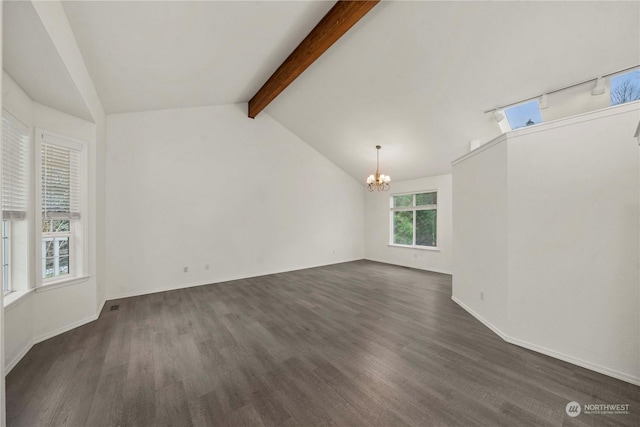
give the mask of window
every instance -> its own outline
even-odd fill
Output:
[[[82,219],[83,189],[81,188],[84,163],[84,144],[44,131],[38,131],[38,147],[40,173],[39,184],[41,220],[40,237],[41,256],[40,269],[42,283],[77,276],[82,272],[83,250],[83,228]]]
[[[543,120],[540,112],[538,99],[504,109],[504,111],[508,120],[511,130],[512,130],[536,124],[542,123]]]
[[[43,279],[60,276],[70,275],[70,261],[71,255],[69,250],[70,246],[69,244],[71,236],[71,220],[43,220],[42,225],[42,265]]]
[[[397,195],[391,196],[391,244],[400,245],[426,247],[437,247],[437,193],[436,191],[411,194]]]
[[[10,249],[9,240],[10,242],[9,229],[10,231],[9,221],[3,219],[2,224],[2,268],[3,292],[10,292],[12,288],[10,280],[10,263],[9,259],[10,253]]]
[[[636,70],[631,72],[612,77],[610,83],[610,102],[611,106],[617,105],[638,100],[640,100],[640,70]]]
[[[4,292],[9,292],[15,288],[12,282],[13,275],[11,270],[16,267],[11,263],[13,246],[25,247],[26,237],[26,222],[28,207],[28,164],[29,128],[8,112],[3,109],[2,114],[2,244],[2,275]],[[14,228],[21,232],[12,233]],[[20,242],[11,241],[17,239],[24,240]]]

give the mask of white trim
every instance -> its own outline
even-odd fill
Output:
[[[433,188],[433,189],[422,190],[405,192],[395,193],[391,193],[391,195],[390,203],[392,209],[393,207],[392,205],[393,201],[392,197],[396,196],[411,195],[430,193],[437,193],[438,189],[437,188]],[[428,205],[420,205],[423,206],[430,206]],[[414,199],[414,204],[415,202],[415,197]]]
[[[19,362],[31,349],[35,344],[32,340],[10,361],[6,364],[5,369],[5,378],[10,372]]]
[[[452,161],[450,165],[454,166],[463,161],[469,158],[473,157],[490,148],[501,143],[502,142],[506,142],[507,138],[507,134],[503,134],[499,136],[486,143],[464,155]]]
[[[99,317],[103,310],[105,305],[106,305],[107,299],[104,299],[101,304],[98,305],[97,309],[97,313],[98,317]]]
[[[452,161],[451,164],[453,166],[469,158],[474,156],[491,147],[509,139],[533,133],[542,132],[561,127],[569,126],[578,123],[595,120],[604,117],[634,112],[640,110],[640,100],[632,102],[621,104],[562,118],[555,120],[517,129],[501,135],[495,138],[489,142],[470,152]]]
[[[452,300],[471,315],[486,326],[497,335],[505,341],[511,344],[539,353],[579,366],[598,373],[602,374],[636,385],[640,385],[640,377],[636,377],[590,362],[534,344],[509,336],[493,325],[488,321],[467,306],[454,296],[451,296]]]
[[[91,276],[85,276],[75,277],[76,276],[50,282],[44,282],[40,285],[35,288],[36,292],[38,293],[56,289],[76,284],[88,282]]]
[[[85,324],[89,323],[98,319],[100,312],[97,313],[73,323],[48,332],[32,339],[14,358],[14,359],[5,366],[5,377],[14,368],[33,346],[41,342],[58,335],[69,331]]]
[[[291,269],[266,272],[249,276],[232,276],[221,279],[216,279],[194,282],[185,283],[154,288],[146,290],[107,295],[106,300],[109,301],[119,299],[170,291],[200,286],[216,284],[239,280],[250,279],[270,275],[302,270],[357,261],[366,259],[364,258],[352,258],[344,261],[313,265]]]
[[[443,270],[431,268],[422,268],[418,266],[406,264],[393,263],[386,260],[382,260],[368,257],[364,260],[385,264],[403,267],[410,268],[422,271],[431,272],[441,274],[452,275],[452,272],[450,271]]]
[[[474,311],[454,296],[452,295],[451,299],[457,304],[479,321],[497,335],[503,340],[508,341],[508,336],[483,317]]]
[[[416,249],[424,249],[431,248],[438,251],[438,247],[429,247],[416,245],[416,241],[417,235],[416,231],[417,211],[430,210],[436,210],[436,243],[438,243],[440,238],[440,229],[438,225],[440,218],[440,214],[438,211],[438,189],[431,190],[422,190],[403,193],[391,193],[389,200],[390,211],[389,220],[389,235],[388,246],[406,247]],[[412,230],[412,244],[410,245],[394,244],[394,212],[412,212],[413,221]],[[416,205],[417,195],[422,194],[429,194],[434,192],[436,195],[436,203],[427,205]],[[394,207],[394,197],[401,196],[408,196],[408,195],[412,196],[412,206]]]
[[[390,243],[386,245],[390,247],[395,247],[411,249],[425,250],[439,252],[441,248],[437,247],[424,246],[414,245],[406,245]]]
[[[87,216],[89,209],[88,174],[89,164],[88,157],[90,148],[88,142],[58,134],[36,126],[34,150],[35,173],[35,206],[36,226],[33,240],[36,246],[36,255],[40,250],[42,239],[42,196],[41,180],[42,172],[42,143],[59,145],[78,151],[80,158],[79,172],[80,176],[80,206],[81,216],[73,226],[72,236],[69,243],[70,250],[69,257],[69,265],[70,273],[84,277],[89,267],[89,243],[88,239],[89,227]],[[42,254],[40,253],[35,264],[35,278],[36,288],[55,285],[49,282],[42,278]],[[76,249],[80,245],[80,252]],[[57,280],[53,281],[57,284]]]
[[[23,301],[25,300],[27,296],[34,292],[35,288],[30,288],[26,290],[14,291],[4,295],[3,304],[4,302],[4,309],[6,313],[11,308],[17,306]]]
[[[72,150],[82,152],[87,144],[86,142],[78,139],[76,139],[41,128],[37,127],[36,130],[36,138],[40,135],[40,140],[39,144],[44,143],[56,145]]]
[[[520,128],[509,133],[510,138],[540,132],[584,122],[591,121],[604,117],[619,115],[640,110],[640,100],[626,103],[607,107],[567,117],[560,118],[552,121],[539,124],[534,127],[532,126]]]

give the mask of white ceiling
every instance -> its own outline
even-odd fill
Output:
[[[497,123],[483,111],[523,99],[540,95],[544,92],[631,66],[640,64],[640,2],[383,2],[374,9],[298,79],[266,109],[268,113],[355,178],[363,181],[375,168],[375,144],[381,144],[381,172],[400,180],[450,172],[450,162],[468,151],[471,139],[487,140],[500,134]]]
[[[381,170],[397,180],[450,172],[450,161],[468,151],[470,139],[490,139],[500,132],[494,120],[482,111],[640,63],[640,2],[383,2],[379,4],[290,86],[265,111],[359,181],[365,178],[375,166],[375,144],[382,145]],[[246,102],[332,5],[332,2],[228,2],[64,2],[64,7],[89,70],[107,113]]]
[[[193,1],[171,2],[81,2],[64,2],[64,8],[106,113],[113,113],[247,102],[271,74],[332,6],[331,2]]]
[[[3,68],[26,93],[36,102],[77,117],[92,121],[91,115],[87,107],[35,10],[31,2],[9,1],[3,1]]]

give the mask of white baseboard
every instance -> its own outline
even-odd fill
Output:
[[[403,267],[412,268],[418,270],[438,273],[443,274],[452,275],[452,272],[438,269],[428,268],[422,268],[411,265],[394,263],[387,260],[382,260],[374,258],[366,257],[365,260],[382,263],[386,264],[399,266]]]
[[[35,342],[31,341],[30,341],[10,362],[6,364],[5,369],[5,376],[9,374],[9,373],[18,363],[28,352],[33,346]]]
[[[640,378],[624,373],[590,362],[562,353],[534,344],[509,336],[493,325],[454,296],[451,297],[453,301],[505,341],[511,344],[567,362],[629,383],[636,385],[640,385]]]
[[[80,320],[51,331],[34,338],[33,343],[34,345],[41,342],[60,334],[61,334],[98,319],[100,313],[99,312]]]
[[[478,320],[488,328],[502,339],[508,342],[510,338],[506,334],[492,324],[470,308],[465,304],[454,296],[451,296],[452,300],[470,314]]]
[[[55,329],[32,339],[5,367],[5,377],[11,371],[28,352],[33,346],[39,343],[55,336],[71,330],[98,319],[100,312],[68,325]]]
[[[226,280],[222,281],[216,282],[207,281],[186,283],[180,284],[141,290],[127,292],[116,294],[108,295],[105,301],[109,301],[132,297],[152,294],[157,293],[170,291],[211,284],[225,282]],[[230,279],[233,280],[240,280],[238,279]]]
[[[156,293],[176,290],[199,286],[222,283],[239,280],[249,279],[264,276],[308,269],[362,260],[364,258],[355,258],[342,261],[329,263],[306,266],[293,269],[281,270],[262,273],[249,276],[236,276],[219,279],[209,280],[179,284],[147,289],[107,295],[107,299],[108,301]]]

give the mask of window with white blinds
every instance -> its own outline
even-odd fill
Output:
[[[3,220],[23,220],[27,217],[28,201],[28,164],[29,128],[16,118],[5,110],[2,110],[2,212]]]
[[[41,154],[41,197],[42,219],[79,219],[81,215],[80,188],[80,160],[82,146],[71,141],[67,141],[42,133]]]
[[[42,286],[79,276],[84,273],[84,261],[86,245],[82,212],[86,188],[83,189],[86,164],[85,151],[86,144],[37,128],[36,139],[36,154],[39,173],[37,180],[37,195],[39,192],[40,225],[37,231],[41,246],[41,261],[35,269],[40,275]]]

